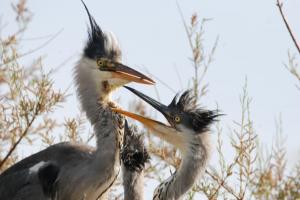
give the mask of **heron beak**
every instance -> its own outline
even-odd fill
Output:
[[[117,108],[111,108],[111,110],[120,114],[122,114],[126,116],[136,120],[142,123],[150,129],[155,130],[156,130],[158,126],[165,127],[171,127],[167,125],[155,120],[133,113]]]
[[[135,94],[136,95],[152,106],[154,108],[164,115],[167,120],[170,121],[169,119],[171,119],[170,108],[167,106],[159,102],[144,94],[132,88],[127,86],[122,86],[124,87]]]
[[[150,130],[151,130],[150,133],[155,135],[171,144],[172,144],[178,147],[178,148],[182,148],[182,140],[178,134],[175,133],[177,133],[176,129],[170,126],[155,120],[136,114],[120,109],[116,108],[111,108],[112,110],[113,111],[131,118],[136,120],[140,122],[146,127]]]
[[[117,108],[112,108],[112,110],[118,113],[119,113],[136,120],[140,122],[153,132],[149,132],[172,144],[180,148],[183,148],[182,144],[183,144],[180,134],[175,134],[179,132],[173,127],[152,119],[136,114]],[[163,114],[167,119],[171,119],[170,109],[169,107],[155,100],[136,90],[132,88],[125,86],[123,87],[125,87],[132,92],[141,98],[152,106],[157,110]]]
[[[115,73],[112,73],[112,77],[115,78],[126,80],[130,82],[135,82],[144,84],[148,84],[152,85],[155,84],[155,81],[143,74],[129,67],[119,63],[117,63],[113,69],[114,70],[110,70]]]

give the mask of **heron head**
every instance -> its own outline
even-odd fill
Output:
[[[84,57],[86,61],[85,67],[90,68],[87,70],[92,70],[93,77],[98,80],[105,82],[108,86],[113,87],[118,87],[130,82],[136,82],[146,84],[154,84],[155,82],[151,79],[143,74],[121,63],[121,50],[118,42],[116,38],[113,33],[109,32],[103,32],[90,13],[84,2],[82,2],[88,15],[90,24],[88,32],[88,39],[84,49]]]
[[[186,91],[181,95],[176,95],[168,106],[161,103],[138,91],[132,88],[125,86],[125,87],[148,103],[157,110],[162,113],[167,120],[169,124],[167,124],[129,112],[119,109],[112,109],[117,112],[125,115],[139,121],[152,131],[152,133],[158,136],[162,139],[182,150],[186,149],[186,144],[191,142],[195,139],[197,135],[201,134],[207,131],[209,127],[219,114],[215,111],[205,110],[197,106],[195,96],[193,96],[191,91]]]
[[[126,169],[130,171],[134,171],[139,172],[143,170],[145,166],[146,162],[148,162],[150,158],[146,148],[145,147],[143,140],[142,135],[138,135],[133,127],[128,125],[127,120],[125,120],[124,135],[124,139],[123,146],[121,150],[121,159]]]

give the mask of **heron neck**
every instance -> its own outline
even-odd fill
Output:
[[[95,65],[93,60],[87,58],[83,58],[79,60],[79,61],[75,69],[75,80],[77,88],[77,92],[81,103],[82,108],[86,113],[88,119],[93,127],[96,136],[97,144],[97,150],[104,149],[115,154],[120,150],[116,148],[114,152],[112,147],[120,147],[118,143],[123,137],[123,129],[124,119],[119,115],[112,112],[110,108],[111,103],[110,99],[111,91],[107,89],[105,84],[98,78],[100,77],[95,77],[95,70],[90,67]]]
[[[101,83],[102,81],[95,77],[95,70],[91,66],[95,65],[91,59],[85,58],[81,58],[78,63],[75,69],[75,81],[77,88],[77,92],[82,108],[86,113],[87,117],[90,121],[92,125],[98,121],[100,113],[99,112],[99,108],[105,107],[107,103],[110,99],[110,92],[103,90]]]
[[[160,187],[163,187],[161,197],[168,197],[163,199],[180,199],[193,185],[199,177],[205,170],[208,163],[210,147],[209,146],[209,133],[201,133],[202,134],[195,137],[200,137],[194,140],[189,143],[189,148],[185,152],[181,152],[182,156],[182,160],[178,170],[158,187],[155,191],[158,191]]]
[[[124,195],[124,200],[143,200],[144,198],[144,175],[143,170],[141,171],[131,171],[127,169],[123,165],[123,170],[122,168],[123,173],[123,177]]]
[[[110,108],[111,103],[110,100],[110,96],[111,90],[107,89],[101,80],[97,76],[97,69],[91,68],[96,65],[93,60],[86,58],[82,58],[78,63],[75,69],[75,80],[78,94],[83,111],[85,111],[87,117],[93,127],[96,136],[97,148],[93,155],[93,163],[88,166],[91,166],[90,170],[94,177],[89,177],[90,182],[98,182],[98,185],[94,189],[96,188],[97,192],[90,192],[91,197],[87,197],[87,199],[97,199],[99,197],[103,198],[116,179],[118,175],[120,167],[120,157],[119,153],[123,137],[124,128],[124,118],[120,115],[112,112]],[[98,173],[103,172],[105,173]]]

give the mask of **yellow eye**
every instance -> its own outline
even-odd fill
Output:
[[[103,67],[104,65],[104,61],[101,59],[97,59],[97,64],[99,67]]]
[[[175,116],[174,120],[177,124],[178,123],[181,121],[181,118],[178,116]]]

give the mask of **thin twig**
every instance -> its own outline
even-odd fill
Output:
[[[4,164],[11,155],[16,148],[25,136],[27,135],[28,131],[35,119],[36,115],[34,115],[30,122],[28,124],[26,128],[21,135],[17,141],[10,149],[9,151],[4,158],[0,163],[0,170]]]
[[[181,19],[185,29],[185,33],[186,32],[189,44],[190,47],[193,52],[194,46],[192,40],[192,36],[188,28],[188,25],[187,25],[183,15],[183,13],[179,4],[177,0],[176,4],[177,2],[177,7],[180,15],[181,17]],[[196,63],[195,59],[193,59],[194,67],[197,68],[197,61]]]
[[[52,37],[51,38],[41,45],[35,48],[24,53],[19,55],[20,56],[15,57],[10,60],[9,60],[4,63],[0,63],[0,67],[13,61],[15,61],[15,60],[28,55],[33,53],[41,49],[47,45],[55,39],[63,30],[62,28],[60,31],[59,31]]]
[[[183,89],[183,85],[182,80],[177,67],[178,66],[174,65],[174,68],[178,79],[180,84],[181,89]]]
[[[276,4],[279,9],[281,16],[290,35],[300,55],[300,46],[296,39],[296,38],[293,33],[289,24],[284,14],[282,9],[283,5],[282,1],[281,3],[280,0],[277,0],[277,4]]]
[[[54,37],[53,36],[53,34],[48,35],[36,37],[31,37],[19,39],[19,41],[29,41],[44,40],[50,38]]]
[[[207,174],[221,186],[232,195],[237,199],[240,200],[241,198],[236,194],[235,193],[231,188],[227,186],[224,180],[220,180],[219,178],[215,176],[207,170],[204,172]]]
[[[168,84],[153,74],[149,72],[147,68],[145,66],[144,71],[148,72],[146,73],[153,77],[157,80],[163,85],[167,88],[174,93],[177,93],[177,91],[175,90]]]
[[[53,68],[54,69],[50,71],[53,73],[56,73],[58,71],[63,67],[71,60],[75,57],[76,57],[76,54],[74,54],[70,56],[62,62],[57,66]]]

